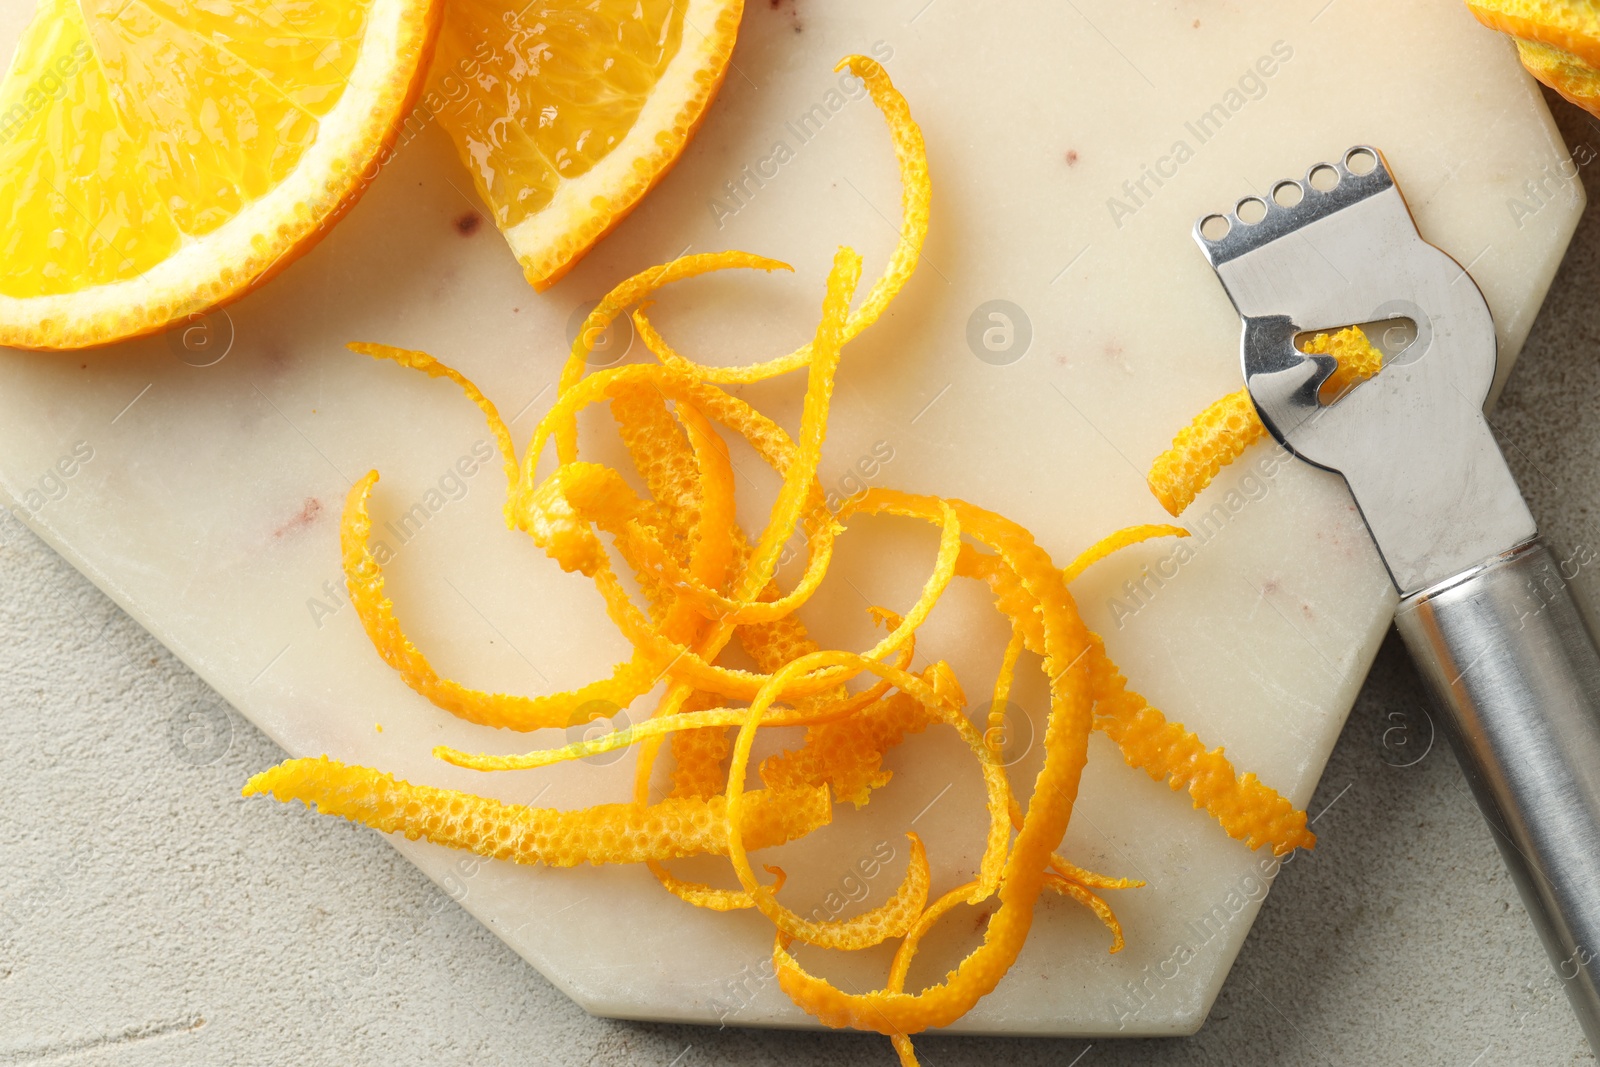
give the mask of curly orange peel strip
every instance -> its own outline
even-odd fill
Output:
[[[585,318],[572,345],[571,352],[558,380],[558,393],[565,393],[583,378],[588,367],[588,357],[606,329],[622,311],[661,288],[677,281],[724,269],[793,270],[784,262],[737,251],[686,255],[640,272],[614,287]],[[564,417],[554,430],[560,462],[569,462],[577,455],[577,430],[575,418]],[[538,450],[530,449],[524,478],[531,483]]]
[[[1206,809],[1234,838],[1246,840],[1253,849],[1269,844],[1278,855],[1297,847],[1312,847],[1316,838],[1305,830],[1305,814],[1252,775],[1235,776],[1220,750],[1211,751],[1179,724],[1170,723],[1138,694],[1126,689],[1126,681],[1106,653],[1102,638],[1091,632],[1082,659],[1088,663],[1095,702],[1094,726],[1117,743],[1127,763],[1176,788],[1189,787],[1196,806]],[[1029,650],[1042,652],[1042,630],[1020,623],[1033,618],[1032,601],[1005,559],[969,551],[961,557],[958,573],[987,582],[999,608],[1017,621]]]
[[[532,808],[450,790],[413,784],[376,770],[321,758],[290,759],[249,779],[242,795],[270,794],[282,801],[298,799],[327,815],[337,815],[378,829],[518,863],[565,867],[581,864],[630,863],[700,854],[720,854],[726,850],[727,829],[726,802],[724,797],[667,799],[654,805],[606,804],[575,811]],[[741,832],[751,848],[770,847],[800,837],[831,821],[831,810],[825,789],[754,794],[740,810]]]
[[[1188,537],[1191,533],[1185,528],[1164,524],[1145,524],[1125,528],[1105,537],[1077,556],[1063,571],[1064,580],[1069,584],[1091,566],[1121,549],[1146,540],[1161,537]]]
[[[1097,637],[1088,657],[1096,691],[1095,726],[1118,744],[1127,763],[1176,790],[1187,788],[1197,808],[1207,809],[1231,837],[1245,841],[1252,850],[1270,844],[1275,855],[1283,855],[1297,848],[1314,848],[1316,838],[1307,827],[1307,815],[1251,774],[1237,775],[1221,749],[1208,749],[1195,735],[1180,724],[1170,722],[1138,694],[1126,689],[1126,682]]]
[[[1169,514],[1179,516],[1208,484],[1252,444],[1266,436],[1266,429],[1246,388],[1226,395],[1206,408],[1176,435],[1170,448],[1156,458],[1146,479],[1151,491]],[[1372,346],[1358,327],[1351,326],[1334,334],[1318,334],[1302,349],[1308,354],[1332,355],[1337,365],[1318,393],[1328,403],[1360,381],[1372,376],[1381,368],[1382,354]]]
[[[368,342],[353,342],[346,345],[347,349],[380,360],[389,360],[411,369],[419,370],[431,377],[442,377],[453,382],[482,412],[504,462],[508,485],[508,494],[515,491],[518,480],[518,466],[514,446],[509,429],[493,403],[481,391],[477,386],[458,371],[442,363],[428,353]]]
[[[902,184],[902,217],[900,239],[883,273],[845,325],[844,340],[849,341],[875,322],[913,274],[926,238],[930,211],[931,191],[924,140],[903,96],[896,90],[881,65],[868,57],[855,55],[844,58],[834,70],[848,69],[863,81],[869,95],[884,116],[892,136]],[[634,317],[641,341],[660,361],[693,374],[702,381],[722,383],[750,383],[780,375],[807,365],[814,355],[813,345],[805,345],[791,353],[759,364],[736,367],[715,367],[692,362],[673,350],[640,311]]]
[[[342,560],[351,601],[375,649],[411,688],[442,709],[476,724],[523,731],[554,727],[567,728],[586,707],[598,717],[607,706],[623,707],[652,686],[657,671],[640,653],[615,668],[612,676],[565,693],[536,697],[485,693],[441,677],[425,656],[402,632],[391,601],[386,595],[382,569],[369,547],[371,520],[367,501],[379,474],[373,470],[351,488],[341,522]]]

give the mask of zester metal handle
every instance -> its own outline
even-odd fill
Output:
[[[1600,654],[1589,626],[1563,576],[1573,565],[1561,563],[1536,539],[1486,564],[1401,601],[1395,622],[1443,714],[1447,734],[1590,1043],[1600,1054]]]

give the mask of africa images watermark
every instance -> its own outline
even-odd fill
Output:
[[[1568,595],[1581,602],[1586,594],[1582,588],[1572,585],[1580,576],[1600,562],[1600,552],[1585,542],[1580,542],[1563,557],[1553,559],[1554,567],[1540,569],[1525,584],[1525,595],[1521,604],[1516,607],[1519,630],[1526,628],[1529,622],[1541,616],[1546,609],[1563,601]]]
[[[737,176],[723,183],[724,196],[714,196],[707,201],[708,210],[719,229],[753,201],[759,191],[778,177],[783,167],[797,158],[798,151],[817,137],[829,122],[849,104],[867,96],[865,83],[852,73],[846,72],[839,75],[836,87],[828,90],[819,101],[783,124],[784,136],[777,138],[764,156],[742,167]],[[885,64],[893,58],[894,50],[887,42],[880,40],[873,43],[869,54],[879,62]]]
[[[1116,228],[1121,229],[1126,221],[1154,198],[1162,187],[1177,176],[1181,167],[1195,157],[1197,149],[1217,136],[1228,122],[1251,102],[1260,100],[1267,95],[1270,80],[1294,57],[1295,51],[1286,41],[1278,40],[1271,45],[1268,53],[1261,55],[1216,102],[1183,124],[1185,136],[1177,138],[1166,153],[1158,157],[1153,164],[1142,166],[1138,174],[1122,183],[1120,196],[1109,197],[1105,204]]]
[[[1271,447],[1262,449],[1235,486],[1229,488],[1204,511],[1197,504],[1189,514],[1195,515],[1189,537],[1178,540],[1172,550],[1152,564],[1146,564],[1135,577],[1124,581],[1120,594],[1107,599],[1107,609],[1117,629],[1122,629],[1130,619],[1152,603],[1160,590],[1177,576],[1183,567],[1198,556],[1245,507],[1263,499],[1270,493],[1272,482],[1281,467],[1293,459],[1286,449],[1274,443]]]
[[[896,457],[893,444],[886,440],[879,440],[834,482],[825,486],[825,512],[803,516],[795,532],[782,548],[778,563],[779,568],[787,566],[806,549],[809,539],[815,535],[819,523],[834,515],[847,504],[857,500],[866,493],[871,484],[879,478],[884,467]]]
[[[370,549],[379,566],[385,566],[397,556],[398,550],[417,537],[428,522],[450,505],[466,498],[472,478],[495,458],[495,449],[489,441],[481,439],[471,445],[468,453],[461,456],[441,474],[416,502],[382,526],[396,541],[393,548],[383,536],[373,541]],[[321,585],[322,596],[307,597],[306,606],[315,628],[320,630],[327,618],[338,613],[347,602],[339,581],[330,578]]]
[[[30,517],[36,516],[49,505],[65,498],[70,490],[69,480],[75,477],[95,456],[95,450],[87,441],[79,440],[70,451],[64,453],[30,485],[18,491],[16,505]]]
[[[1507,197],[1506,206],[1517,228],[1522,229],[1528,219],[1536,215],[1546,207],[1557,202],[1573,203],[1577,198],[1573,184],[1581,169],[1600,157],[1600,151],[1585,140],[1573,147],[1570,155],[1555,163],[1546,163],[1537,177],[1525,181],[1522,187],[1523,197]]]
[[[1222,898],[1184,926],[1180,937],[1169,953],[1154,965],[1146,965],[1138,978],[1127,980],[1123,986],[1124,996],[1115,996],[1108,1001],[1109,1012],[1116,1018],[1118,1030],[1124,1029],[1147,1007],[1154,1003],[1168,983],[1176,980],[1184,968],[1197,959],[1204,948],[1226,932],[1238,918],[1263,900],[1280,870],[1298,855],[1297,851],[1282,857],[1271,855],[1258,858],[1255,862],[1255,869],[1242,875],[1228,887]]]
[[[59,101],[66,95],[70,79],[90,57],[91,50],[87,40],[80,38],[51,62],[18,97],[13,105],[0,115],[0,146],[9,143],[36,114],[52,101]]]
[[[870,891],[870,883],[886,870],[886,865],[895,859],[897,851],[893,843],[882,839],[846,870],[836,887],[825,894],[821,902],[809,912],[808,919],[818,923],[835,921],[850,904],[864,902]],[[778,979],[770,953],[720,981],[722,995],[712,998],[709,1005],[716,1013],[720,1024],[726,1026],[732,1017],[749,1008],[761,991]]]

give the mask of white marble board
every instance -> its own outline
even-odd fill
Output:
[[[392,592],[416,639],[446,672],[479,687],[541,692],[597,677],[624,652],[590,588],[501,526],[499,472],[450,475],[486,436],[475,411],[447,385],[346,353],[343,342],[363,338],[430,350],[476,378],[525,435],[548,404],[572,315],[626,274],[689,249],[744,248],[792,261],[796,274],[698,281],[663,295],[657,321],[692,350],[739,361],[782,352],[810,334],[829,257],[844,242],[879,266],[894,242],[898,192],[885,132],[870,103],[837,95],[839,56],[876,50],[924,125],[936,188],[931,237],[916,277],[888,317],[846,352],[823,474],[849,491],[858,460],[878,454],[871,482],[970,498],[1025,522],[1060,561],[1115,526],[1165,518],[1143,486],[1143,469],[1187,418],[1239,382],[1236,317],[1188,235],[1194,218],[1363,141],[1386,151],[1426,236],[1469,265],[1494,309],[1509,370],[1583,206],[1547,111],[1506,42],[1475,25],[1459,1],[1013,2],[752,3],[722,96],[675,171],[625,224],[554,290],[536,296],[476,206],[446,138],[433,127],[408,141],[356,209],[318,248],[212,322],[212,365],[169,336],[69,356],[6,352],[0,382],[0,482],[21,517],[287,750],[373,764],[410,779],[565,807],[624,797],[630,761],[488,778],[432,761],[433,744],[513,751],[559,738],[497,734],[457,722],[407,690],[373,653],[338,589],[337,512],[351,480],[379,468],[378,527],[423,502],[429,518],[390,567]],[[1392,609],[1393,594],[1348,497],[1334,478],[1288,464],[1271,477],[1233,470],[1201,502],[1216,518],[1177,567],[1171,542],[1134,548],[1078,582],[1079,603],[1141,692],[1300,804],[1307,802]],[[1046,901],[1020,963],[958,1028],[1023,1034],[1179,1034],[1199,1027],[1265,893],[1262,861],[1096,740],[1065,850],[1082,864],[1150,882],[1114,898],[1130,942],[1118,957],[1089,913],[1065,901]],[[488,863],[399,839],[396,846],[589,1011],[613,1016],[786,1026],[809,1024],[766,976],[771,927],[757,917],[696,912],[663,893],[643,869],[538,870]],[[880,901],[904,870],[903,829],[916,818],[944,888],[975,855],[982,810],[969,756],[933,733],[894,754],[897,777],[862,814],[839,809],[833,827],[784,853],[796,907],[852,896]],[[865,602],[908,604],[932,560],[932,532],[885,520],[847,534],[833,580],[806,612],[846,647],[867,639]],[[980,590],[957,589],[923,634],[923,652],[952,661],[973,694],[985,688],[1004,635]],[[969,318],[991,299],[1020,307],[1032,334],[1026,348],[980,360],[966,342]],[[930,941],[912,981],[936,979],[972,941],[972,923],[955,922]],[[885,955],[815,963],[861,989],[880,984]],[[783,380],[744,393],[793,425],[800,388]],[[223,710],[199,708],[175,745],[199,760]],[[1168,575],[1146,602],[1122,591],[1146,567]],[[749,165],[768,175],[737,204],[724,191]],[[29,5],[6,0],[0,30],[14,42]],[[736,456],[745,484],[773,485],[748,455]],[[1015,699],[1038,717],[1044,690],[1029,682]],[[891,851],[876,877],[861,880],[857,861]],[[803,140],[791,122],[820,114]]]

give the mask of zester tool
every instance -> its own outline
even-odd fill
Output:
[[[1421,237],[1381,151],[1360,147],[1195,224],[1195,238],[1243,321],[1242,363],[1249,394],[1270,434],[1297,458],[1344,477],[1400,596],[1395,623],[1440,709],[1444,727],[1592,1048],[1600,1052],[1600,657],[1589,622],[1568,583],[1576,568],[1547,550],[1482,412],[1496,372],[1497,339],[1487,302],[1465,268]],[[1416,334],[1376,375],[1330,403],[1320,387],[1336,367],[1332,356],[1304,354],[1296,338],[1359,324]]]

